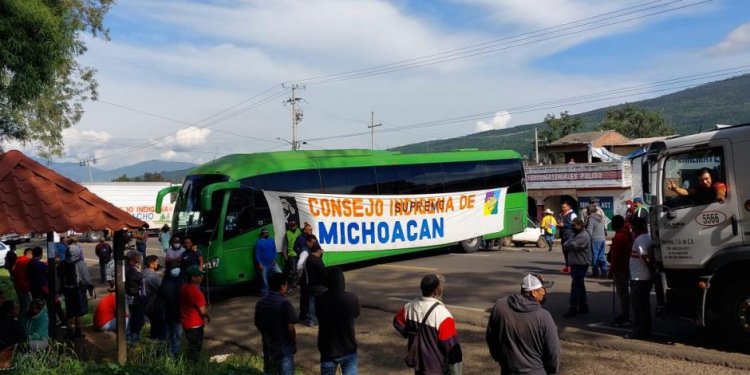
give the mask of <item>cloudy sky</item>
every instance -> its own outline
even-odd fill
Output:
[[[291,136],[291,108],[282,103],[291,93],[281,85],[299,84],[303,118],[298,131],[305,148],[369,148],[371,142],[367,127],[373,110],[377,127],[375,147],[385,148],[541,121],[546,114],[569,110],[572,114],[607,105],[657,96],[689,86],[750,72],[750,2],[743,0],[543,0],[205,0],[201,1],[129,0],[118,2],[106,19],[111,41],[87,38],[88,52],[81,61],[97,69],[101,101],[88,103],[83,121],[65,133],[68,156],[57,161],[97,158],[101,168],[108,169],[150,159],[203,162],[228,154],[288,149]]]

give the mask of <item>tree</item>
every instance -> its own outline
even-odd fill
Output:
[[[97,83],[94,77],[95,69],[80,65],[75,59],[87,51],[81,34],[88,33],[108,39],[108,32],[103,25],[103,18],[115,0],[1,0],[0,5],[0,142],[12,140],[37,144],[40,156],[47,157],[63,154],[62,131],[78,122],[83,114],[83,102],[97,97]]]
[[[634,106],[628,104],[623,107],[614,108],[607,111],[604,118],[597,129],[602,130],[616,130],[630,139],[671,135],[674,134],[674,128],[668,124],[660,112]]]
[[[548,144],[553,142],[570,134],[576,133],[583,124],[583,120],[578,117],[570,116],[568,112],[566,111],[560,113],[560,117],[558,118],[550,114],[546,115],[544,121],[547,126],[538,133],[542,144]]]
[[[122,175],[112,180],[114,182],[131,182],[132,180],[125,174]]]

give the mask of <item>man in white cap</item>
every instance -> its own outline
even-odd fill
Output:
[[[557,227],[557,222],[551,209],[547,208],[544,212],[545,216],[542,218],[541,225],[545,239],[548,245],[548,251],[552,252],[552,248]]]
[[[521,292],[497,300],[491,312],[487,326],[486,339],[492,357],[501,367],[502,374],[554,374],[558,372],[560,361],[560,346],[557,328],[550,313],[541,306],[546,300],[546,289],[553,287],[553,281],[545,281],[540,274],[528,274],[522,279]]]

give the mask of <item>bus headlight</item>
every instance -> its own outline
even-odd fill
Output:
[[[205,269],[209,269],[218,268],[218,267],[220,263],[220,258],[216,257],[215,257],[208,260],[204,263],[204,267]]]

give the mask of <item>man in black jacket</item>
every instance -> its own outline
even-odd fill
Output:
[[[128,331],[126,335],[128,346],[132,347],[139,343],[141,331],[145,323],[145,317],[146,307],[144,299],[143,280],[143,275],[140,269],[141,265],[141,254],[135,250],[130,250],[125,255],[127,263],[125,267],[125,284],[126,300],[130,316],[127,327]]]
[[[181,350],[180,346],[183,334],[183,330],[181,326],[180,318],[179,299],[180,290],[183,284],[183,279],[181,276],[181,268],[175,267],[168,271],[164,276],[159,293],[164,300],[165,312],[165,317],[167,332],[167,338],[172,353],[175,357],[179,356]]]
[[[316,310],[319,323],[318,341],[317,345],[321,356],[321,375],[334,375],[340,365],[342,375],[357,375],[357,344],[355,335],[354,320],[360,315],[360,307],[358,297],[353,293],[345,291],[345,276],[339,267],[327,269],[327,286],[328,290],[316,298]]]
[[[303,267],[304,270],[301,282],[302,286],[302,294],[301,303],[306,303],[308,307],[307,318],[306,324],[310,327],[318,325],[318,321],[315,309],[315,299],[321,294],[326,291],[325,282],[325,277],[326,269],[322,259],[322,255],[323,251],[314,235],[310,235],[307,240],[307,245],[309,249],[309,256],[306,260]]]
[[[501,374],[553,374],[558,372],[560,358],[560,346],[557,328],[549,312],[540,305],[546,300],[546,289],[552,287],[553,282],[545,280],[538,274],[528,274],[523,278],[521,292],[497,300],[491,312],[487,326],[486,339],[492,358],[501,365]]]

